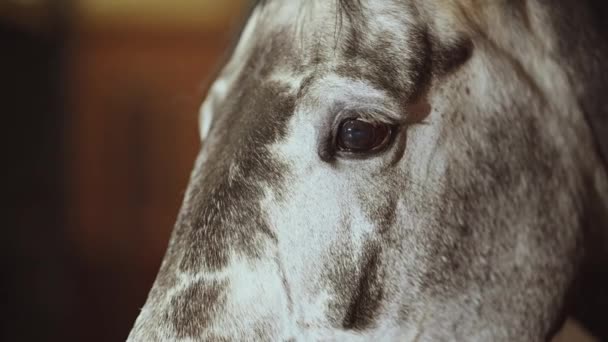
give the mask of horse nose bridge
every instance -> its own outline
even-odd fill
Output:
[[[170,289],[149,300],[137,320],[128,341],[136,341],[196,339],[237,341],[246,340],[253,336],[258,340],[285,340],[280,337],[289,333],[289,322],[287,318],[289,314],[287,297],[282,289],[281,277],[272,261],[252,261],[241,259],[232,261],[230,266],[221,271],[197,274],[181,274],[177,283]]]
[[[277,238],[270,226],[260,205],[264,195],[263,181],[250,173],[259,173],[256,166],[249,167],[248,172],[237,170],[243,167],[235,161],[234,156],[221,163],[214,162],[208,165],[201,165],[200,176],[193,179],[176,228],[177,247],[183,255],[179,263],[179,270],[187,272],[216,271],[226,267],[233,256],[243,256],[252,260],[261,259],[268,255],[268,246],[274,244]]]
[[[157,340],[151,337],[170,336],[170,340],[202,336],[209,340],[242,340],[251,336],[258,336],[260,340],[276,340],[288,331],[289,299],[281,268],[276,259],[276,239],[270,229],[257,202],[258,190],[240,183],[239,179],[230,180],[224,173],[211,184],[197,184],[180,215],[172,242],[150,297],[128,341],[140,341]]]

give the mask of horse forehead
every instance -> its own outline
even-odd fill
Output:
[[[264,50],[270,52],[264,56],[278,64],[298,62],[305,63],[305,67],[315,68],[319,62],[336,62],[353,57],[352,55],[372,40],[381,40],[375,47],[382,45],[383,49],[376,49],[377,53],[383,51],[390,45],[398,45],[402,47],[410,43],[402,34],[413,28],[417,28],[420,16],[413,1],[384,0],[375,2],[356,0],[266,0],[256,7],[249,20],[249,25],[256,34],[244,36],[241,40],[242,45],[260,45],[269,46],[273,40],[288,40],[291,44],[283,47],[281,51]],[[390,58],[396,55],[387,55],[373,54],[373,49],[365,51],[367,58]],[[294,52],[289,59],[280,58],[288,49]],[[243,63],[243,59],[238,57],[239,63]]]
[[[347,0],[325,1],[293,1],[271,0],[262,2],[253,12],[232,57],[210,92],[209,98],[214,98],[219,92],[218,98],[255,97],[255,90],[261,85],[280,86],[290,90],[298,102],[305,94],[305,90],[325,76],[335,74],[346,79],[365,81],[375,88],[388,91],[396,97],[403,97],[411,92],[413,87],[425,82],[421,79],[430,63],[424,59],[428,57],[428,45],[423,28],[416,19],[416,12],[411,2],[384,1],[372,6],[362,6],[355,8],[348,4],[361,2]],[[257,97],[259,103],[278,100]],[[208,122],[207,115],[203,113],[201,122]],[[236,114],[224,112],[225,117]],[[266,112],[259,112],[257,116],[264,116]],[[406,56],[397,59],[393,56]]]

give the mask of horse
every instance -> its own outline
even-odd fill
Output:
[[[600,0],[265,0],[255,3],[229,60],[211,87],[200,111],[201,145],[169,245],[152,288],[127,341],[549,341],[570,316],[601,338],[608,338],[600,313],[605,306],[608,281],[608,179],[606,171],[608,112],[605,90],[608,85],[606,6]]]

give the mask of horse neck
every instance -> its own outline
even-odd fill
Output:
[[[600,0],[587,0],[587,7],[578,1],[565,0],[549,4],[556,13],[552,24],[554,31],[560,42],[551,54],[559,65],[567,65],[566,72],[570,87],[588,128],[585,134],[591,136],[592,143],[579,145],[581,158],[581,169],[583,182],[581,192],[581,214],[583,233],[583,256],[579,274],[573,285],[574,290],[571,299],[573,316],[580,321],[595,335],[604,339],[608,338],[608,330],[603,319],[608,300],[604,290],[608,288],[608,133],[608,107],[605,102],[605,90],[608,85],[608,64],[603,62],[608,58],[608,30],[603,23],[608,17],[608,4]],[[583,136],[581,140],[590,140]],[[573,140],[571,144],[579,144]]]
[[[578,320],[594,335],[604,340],[608,337],[608,330],[603,319],[606,307],[608,307],[608,298],[605,294],[605,290],[608,286],[608,173],[604,165],[599,165],[596,170],[592,181],[588,188],[588,192],[584,204],[583,227],[585,232],[584,241],[584,252],[583,263],[579,270],[579,274],[573,285],[573,292],[570,299],[572,307],[571,315]]]

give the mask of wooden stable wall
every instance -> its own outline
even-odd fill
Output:
[[[70,210],[69,214],[71,234],[81,264],[80,283],[82,312],[91,311],[98,317],[83,323],[81,337],[83,341],[114,341],[123,340],[145,299],[167,244],[199,145],[198,132],[198,110],[210,81],[219,67],[240,23],[244,2],[233,2],[219,14],[220,8],[213,9],[223,20],[206,20],[202,11],[199,25],[194,21],[198,7],[165,16],[174,16],[175,22],[166,18],[156,21],[141,13],[120,12],[120,8],[102,8],[98,16],[93,8],[85,8],[78,22],[69,64],[71,109],[69,156]],[[188,13],[186,24],[179,22],[179,13]],[[148,11],[158,13],[151,0]]]

